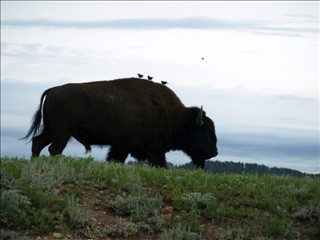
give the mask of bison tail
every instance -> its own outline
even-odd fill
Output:
[[[42,95],[41,97],[39,106],[32,119],[32,124],[28,132],[25,137],[18,139],[21,140],[28,140],[32,134],[32,138],[33,137],[38,134],[40,128],[42,116],[42,109],[44,97],[48,94],[51,89],[47,89]]]

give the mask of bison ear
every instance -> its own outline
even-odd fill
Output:
[[[201,109],[200,109],[196,119],[196,125],[200,127],[204,124],[203,119],[203,106],[201,106]]]

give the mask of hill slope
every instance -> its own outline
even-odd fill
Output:
[[[320,177],[320,174],[313,174],[303,173],[299,171],[291,169],[285,168],[272,167],[268,167],[264,165],[260,165],[255,163],[229,162],[231,161],[206,161],[205,168],[206,172],[211,173],[218,173],[241,174],[256,174],[260,176],[268,174],[269,175],[289,175],[297,177]],[[178,168],[191,169],[195,169],[195,166],[191,163],[187,163],[178,167]]]
[[[56,238],[83,239],[232,239],[266,238],[295,239],[315,239],[320,237],[320,180],[307,177],[298,178],[290,176],[209,174],[201,170],[194,171],[183,169],[158,169],[143,165],[123,165],[98,162],[90,158],[73,158],[60,156],[58,157],[42,157],[32,160],[8,158],[1,158],[1,218],[1,239],[23,238],[28,239],[52,239]]]

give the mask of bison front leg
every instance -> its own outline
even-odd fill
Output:
[[[167,168],[167,166],[166,162],[165,157],[161,159],[158,158],[156,161],[151,160],[150,162],[151,166],[158,167]]]
[[[111,146],[107,156],[107,158],[106,160],[110,162],[112,161],[115,162],[124,163],[129,153],[130,152],[126,149],[119,147]]]
[[[165,155],[165,151],[159,148],[154,148],[147,151],[148,159],[149,162],[152,166],[159,167],[167,168],[166,160]]]

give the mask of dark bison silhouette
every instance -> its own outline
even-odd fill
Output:
[[[29,139],[32,134],[32,156],[38,156],[44,147],[50,144],[49,151],[51,155],[57,155],[62,153],[70,138],[73,137],[85,146],[86,150],[91,150],[91,145],[111,145],[107,159],[119,162],[124,162],[129,153],[139,160],[148,160],[151,165],[166,167],[165,153],[171,150],[181,150],[191,157],[192,161],[196,166],[204,168],[205,160],[214,157],[218,154],[216,145],[217,141],[214,124],[212,120],[208,118],[202,108],[192,107],[185,107],[173,91],[162,84],[138,78],[126,78],[116,80],[81,83],[72,83],[47,89],[41,96],[39,107],[34,116],[31,127],[24,139]],[[43,127],[39,126],[43,117]]]

